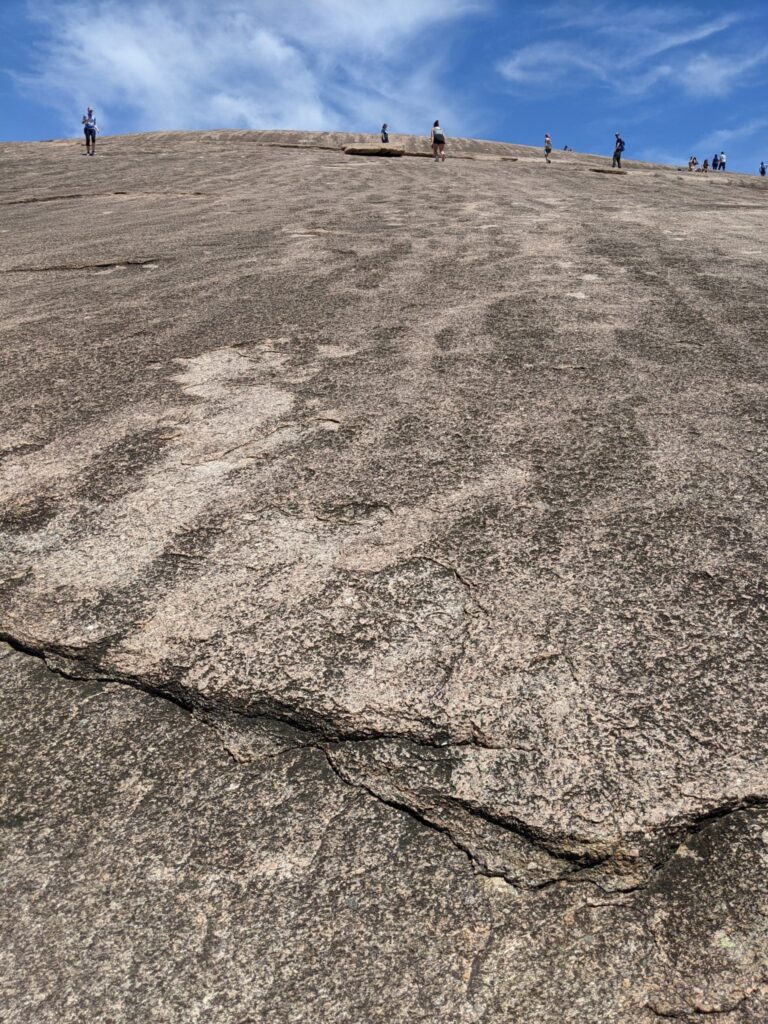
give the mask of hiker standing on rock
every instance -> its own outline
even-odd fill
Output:
[[[95,155],[95,145],[97,129],[96,119],[92,107],[88,106],[86,114],[82,118],[82,123],[84,127],[84,131],[86,148],[86,155],[92,156]]]
[[[551,163],[550,155],[552,151],[552,142],[550,134],[546,132],[544,142],[545,157],[546,163]]]
[[[383,123],[381,131],[381,141],[384,145],[389,143],[389,136],[388,127],[387,123]]]
[[[766,166],[764,162],[761,162],[760,168],[759,169],[759,173],[761,177],[765,177],[766,175]]]
[[[726,171],[726,162],[727,158],[724,152],[721,152],[719,156],[719,171]]]
[[[719,157],[717,153],[713,156],[712,165],[712,171],[717,171],[719,168]]]
[[[619,133],[615,133],[615,145],[614,149],[612,167],[621,169],[621,158],[625,148],[625,143]]]
[[[435,161],[445,160],[445,143],[446,141],[444,132],[437,119],[433,125],[431,133],[431,140],[433,155]]]

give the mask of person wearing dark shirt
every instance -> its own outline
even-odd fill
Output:
[[[612,167],[617,168],[615,167],[621,168],[621,161],[622,155],[625,149],[625,143],[619,133],[615,133],[615,145],[614,149]]]
[[[381,130],[381,139],[382,143],[387,144],[389,141],[389,136],[388,127],[387,123],[384,123]]]
[[[761,162],[760,168],[759,170],[760,176],[765,177],[766,175],[766,167],[764,162]]]

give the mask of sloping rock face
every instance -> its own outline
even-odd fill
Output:
[[[340,148],[368,138],[271,133],[173,133],[99,140],[94,160],[73,143],[2,146],[3,316],[0,446],[0,675],[3,685],[4,998],[14,1022],[142,1021],[547,1022],[764,1021],[768,1012],[768,762],[765,629],[766,184],[630,164],[626,176],[592,175],[596,158],[563,154],[551,165],[526,148],[461,140],[448,146],[449,161],[348,159]],[[429,151],[426,140],[395,140],[407,155]]]

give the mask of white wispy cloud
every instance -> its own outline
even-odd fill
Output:
[[[702,149],[718,148],[736,140],[744,140],[752,137],[768,128],[768,118],[756,118],[729,128],[718,129],[709,133],[696,143],[696,149]]]
[[[687,91],[693,95],[721,96],[727,94],[747,78],[756,69],[768,63],[768,45],[737,54],[731,52],[721,53],[702,52],[694,55],[685,62],[681,74],[681,81]]]
[[[365,7],[356,0],[221,0],[216,6],[205,0],[169,0],[161,5],[151,0],[39,0],[29,9],[43,32],[34,66],[16,81],[20,88],[58,107],[64,119],[89,102],[98,105],[102,128],[153,129],[222,127],[336,129],[387,120],[401,130],[420,128],[435,116],[460,119],[461,103],[451,96],[437,63],[413,57],[431,31],[484,8],[484,0],[381,0]]]
[[[568,42],[556,42],[550,43],[534,43],[523,47],[499,65],[500,72],[508,81],[522,84],[560,81],[576,72],[582,72],[591,77],[606,81],[611,73],[610,63],[598,53],[575,46]]]
[[[543,8],[543,13],[549,32],[563,33],[563,37],[529,44],[517,50],[497,66],[501,75],[516,86],[532,83],[543,87],[560,88],[566,80],[573,87],[597,81],[613,92],[636,97],[646,94],[660,86],[674,87],[692,95],[724,96],[750,77],[751,72],[768,62],[768,48],[744,38],[730,39],[715,52],[698,49],[699,44],[740,28],[748,19],[744,12],[732,11],[716,18],[699,19],[689,7],[671,6],[663,7],[600,3],[559,3]]]

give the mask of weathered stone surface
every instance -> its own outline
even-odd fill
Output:
[[[11,1020],[51,1024],[63,1021],[346,1021],[550,1022],[691,1020],[715,1012],[729,1022],[763,1020],[766,1007],[768,810],[755,808],[717,818],[690,833],[641,890],[612,899],[591,885],[571,882],[529,893],[487,873],[439,829],[427,826],[411,811],[381,800],[333,768],[338,750],[270,721],[239,722],[239,742],[233,742],[226,727],[119,684],[61,680],[30,657],[0,649],[3,695],[2,824],[3,888],[2,999]]]
[[[347,161],[340,147],[366,138],[265,133],[175,133],[100,140],[94,161],[66,143],[0,146],[4,238],[0,466],[0,633],[62,674],[49,677],[16,654],[0,662],[31,703],[20,722],[25,744],[7,760],[50,772],[33,816],[51,845],[44,857],[25,853],[26,833],[11,827],[13,922],[6,949],[20,967],[6,970],[17,1020],[221,1020],[429,1020],[650,1020],[715,1013],[732,1022],[765,1017],[763,813],[768,797],[765,682],[765,270],[764,182],[690,175],[634,162],[628,181],[601,185],[591,157],[560,153],[552,167],[526,148],[450,139],[451,162]],[[307,905],[327,933],[310,973],[331,978],[314,1003],[299,992],[300,903],[316,871],[365,879],[358,938],[364,992],[342,992],[343,953],[329,939],[336,904]],[[246,846],[240,882],[216,905],[222,949],[173,946],[174,915],[192,915],[200,884],[182,850],[199,840],[213,864]],[[111,758],[117,743],[142,776],[190,779],[190,805],[170,786],[160,810],[140,801],[128,822],[104,771],[65,797],[54,787]],[[290,859],[329,838],[289,897],[270,883],[268,844]],[[139,893],[153,842],[180,870],[144,908]],[[38,967],[36,988],[23,983],[25,956],[55,965],[83,944],[95,958],[78,973]],[[146,966],[115,985],[120,943],[105,914],[131,919],[123,957]],[[114,894],[98,883],[98,863],[118,859],[121,843],[134,852]],[[419,847],[411,868],[391,872],[389,846],[404,828]],[[232,999],[205,1004],[215,969],[230,972]],[[157,727],[165,738],[151,766],[141,738]],[[417,951],[435,925],[442,936],[428,964]],[[393,900],[385,928],[375,908],[380,890]],[[51,744],[84,715],[84,736]],[[260,975],[264,958],[282,965],[268,983]],[[119,720],[95,716],[106,695]],[[424,152],[424,139],[402,141],[407,155]],[[277,906],[280,927],[255,926]],[[91,851],[72,868],[66,849]],[[341,850],[333,822],[353,844]],[[395,974],[404,991],[381,988]]]

